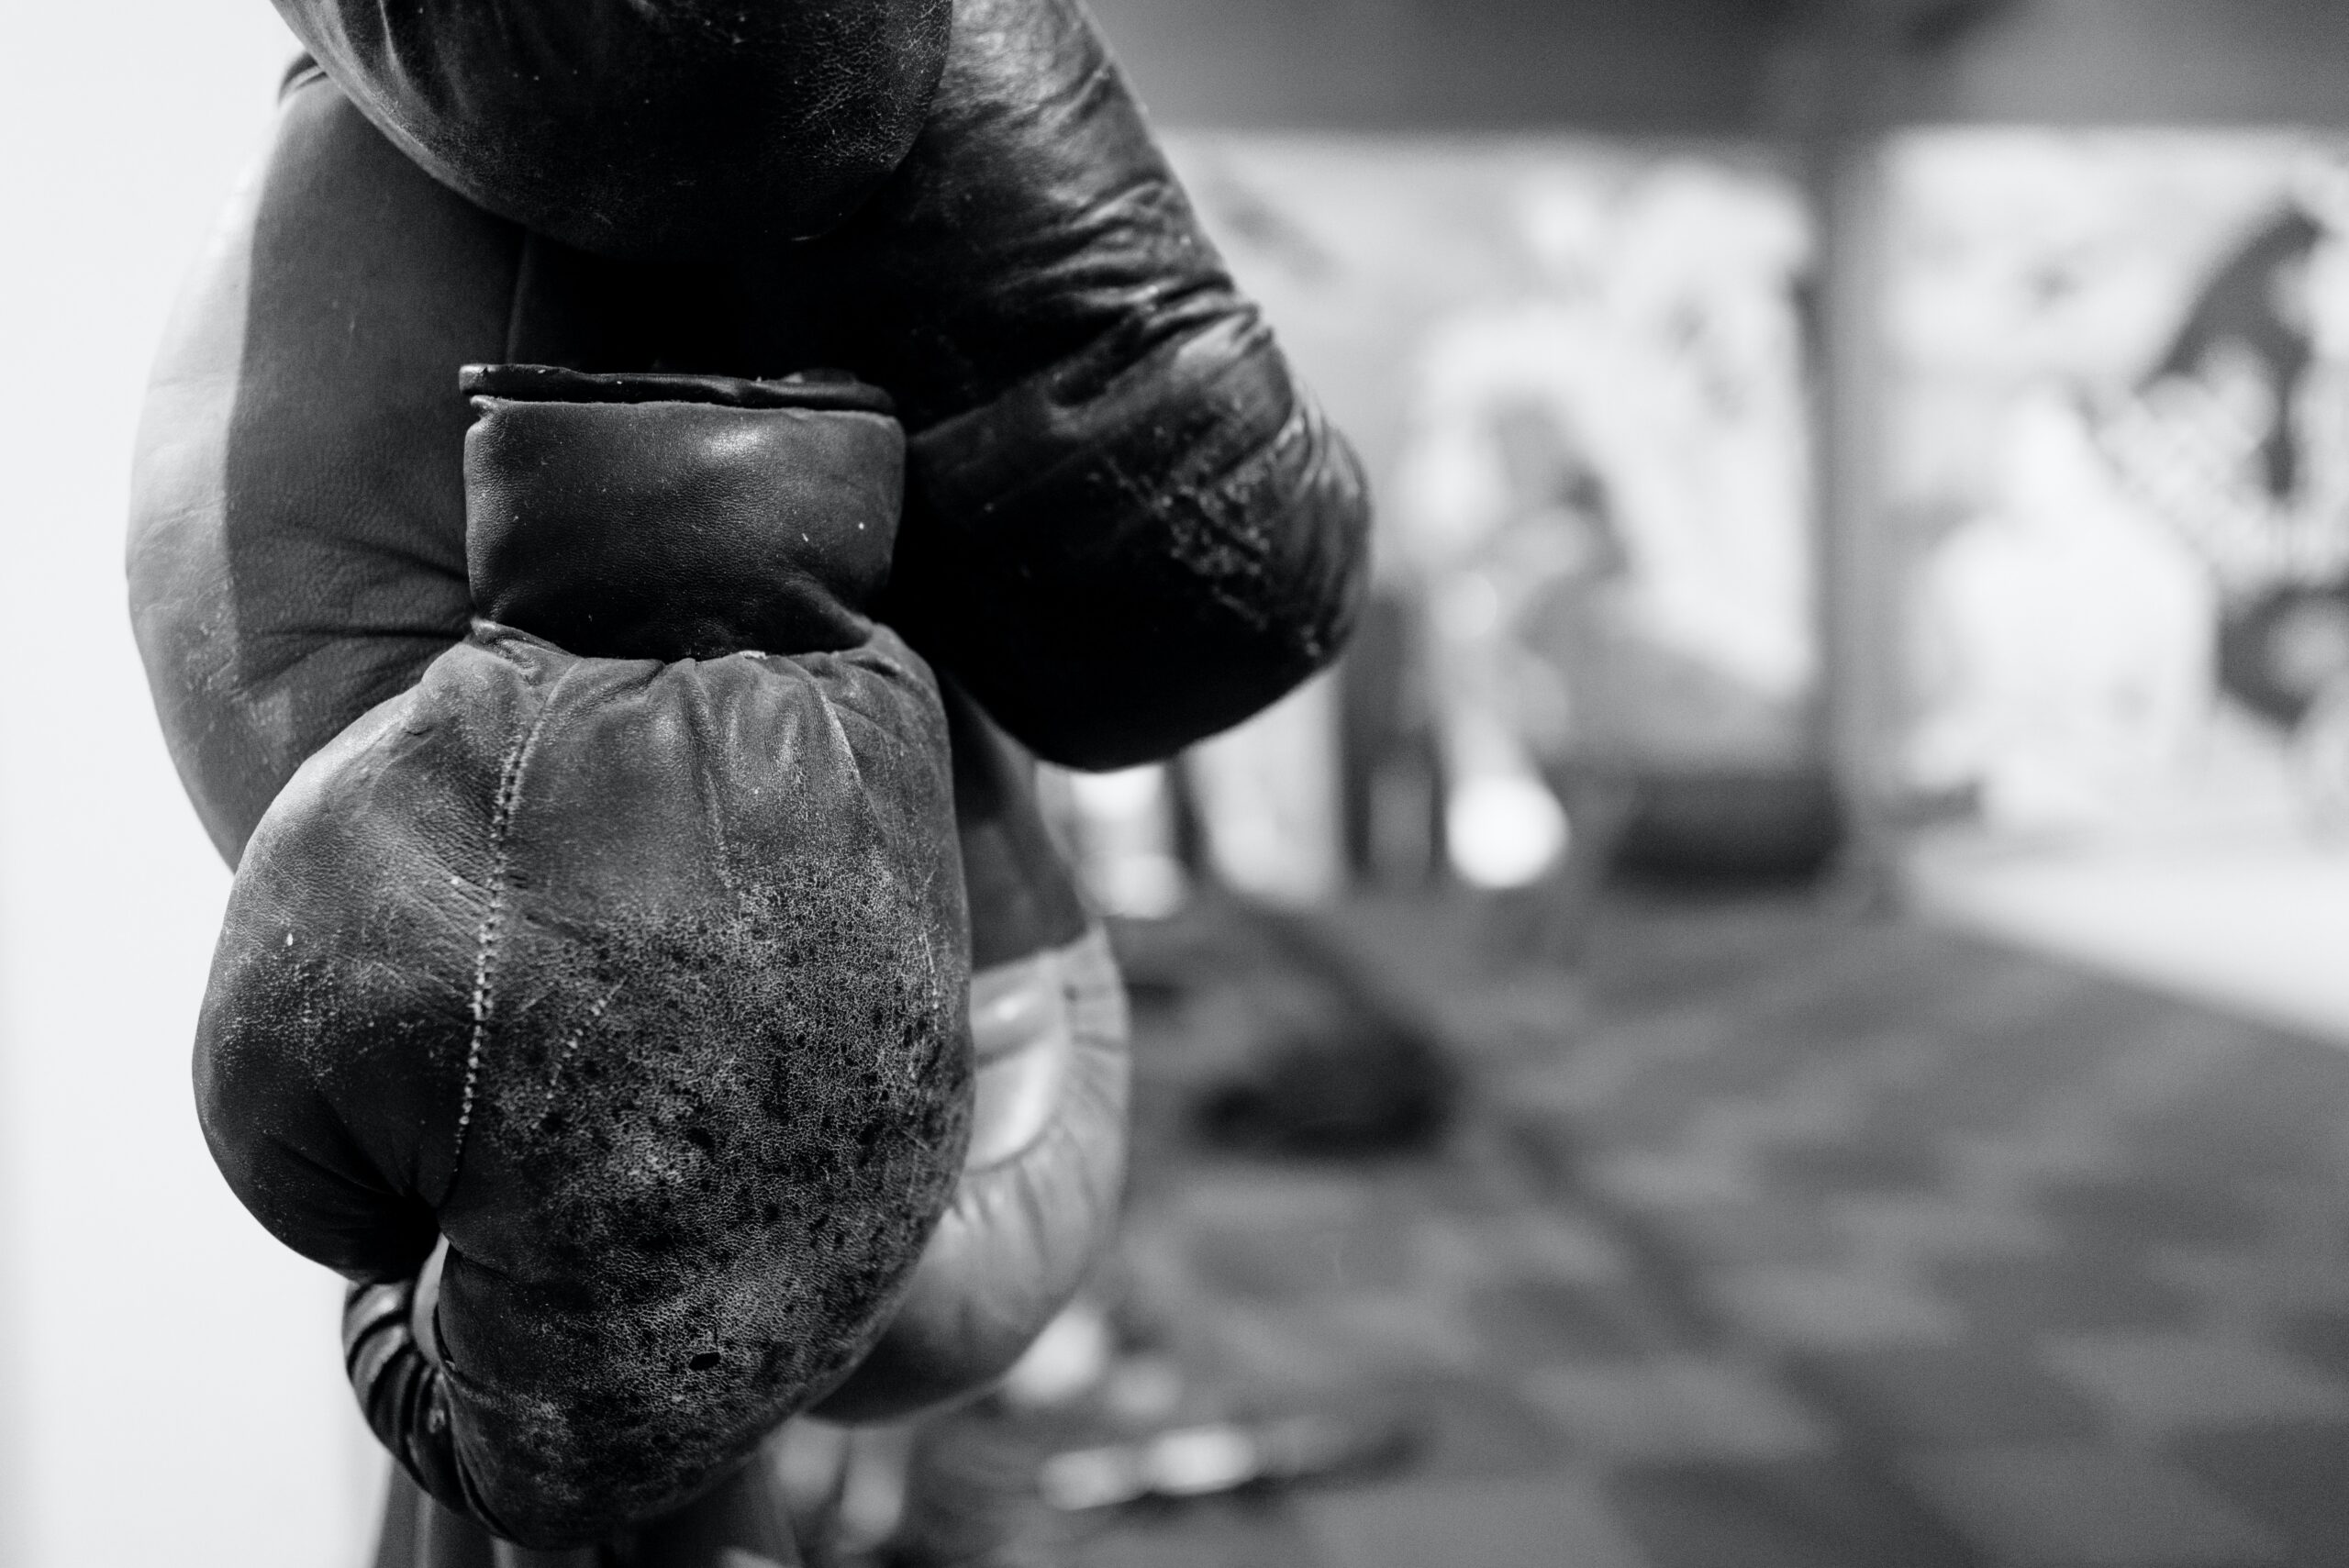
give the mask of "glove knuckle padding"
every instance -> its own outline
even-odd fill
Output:
[[[785,257],[773,287],[780,308],[814,293],[832,307],[807,352],[854,368],[892,391],[912,431],[907,522],[890,614],[1019,738],[1054,761],[1103,768],[1164,755],[1264,706],[1335,657],[1364,591],[1367,493],[1352,452],[1294,379],[1270,332],[1236,290],[1097,34],[1072,0],[963,0],[930,123],[909,156],[874,198],[837,231]]]
[[[391,6],[375,0],[276,0],[285,20],[372,119],[434,176],[490,210],[586,249],[640,257],[725,253],[818,231],[841,218],[900,160],[920,127],[942,60],[952,13],[951,0],[795,0],[760,5],[735,0],[429,0]]]
[[[1080,767],[1116,768],[1158,758],[1245,718],[1330,662],[1344,642],[1364,591],[1364,480],[1358,465],[1252,317],[1241,315],[1161,347],[1088,397],[1064,400],[1052,382],[1026,384],[985,407],[928,429],[915,441],[917,499],[896,578],[896,615],[937,659],[955,669],[1005,726],[1055,760]],[[1041,639],[1031,628],[1049,619],[1057,635]]]
[[[926,665],[856,608],[886,562],[902,443],[894,420],[858,409],[484,399],[467,450],[474,598],[525,623],[484,622],[308,762],[266,814],[240,865],[200,1026],[196,1073],[205,1131],[239,1195],[289,1244],[362,1280],[400,1280],[445,1236],[436,1369],[388,1353],[361,1395],[380,1432],[440,1500],[526,1543],[584,1541],[683,1503],[745,1456],[767,1429],[843,1376],[880,1331],[955,1183],[970,1119],[966,915],[954,843],[946,718]],[[566,391],[511,377],[476,381],[485,390]],[[674,564],[646,539],[674,523]]]

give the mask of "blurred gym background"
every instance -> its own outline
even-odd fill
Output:
[[[2313,0],[1095,0],[1217,237],[1371,467],[1380,501],[1379,593],[1342,668],[1174,767],[1048,784],[1092,894],[1116,916],[1137,1000],[1141,1139],[1128,1244],[1006,1396],[922,1436],[924,1485],[848,1498],[845,1547],[1109,1564],[2209,1567],[2349,1561],[2349,11]],[[0,1560],[37,1567],[359,1562],[383,1475],[340,1379],[333,1282],[275,1247],[228,1196],[194,1127],[185,1051],[226,884],[156,738],[121,606],[120,541],[132,421],[171,295],[262,137],[290,40],[262,0],[29,8],[0,57],[0,332],[8,552],[0,689]]]

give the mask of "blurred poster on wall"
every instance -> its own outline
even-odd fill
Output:
[[[1911,134],[1890,149],[1887,290],[1890,435],[1885,485],[1910,571],[1909,695],[1895,765],[1907,790],[1976,812],[1991,828],[2026,840],[2305,835],[2349,811],[2349,139],[2290,133],[1948,131]]]
[[[1700,773],[1792,766],[1812,751],[1817,684],[1806,401],[1798,301],[1812,245],[1798,190],[1765,161],[1734,151],[1571,139],[1379,138],[1196,133],[1173,139],[1178,169],[1223,253],[1367,466],[1377,500],[1381,606],[1356,649],[1407,712],[1383,722],[1424,730],[1431,779],[1378,773],[1407,757],[1338,758],[1339,710],[1362,729],[1357,699],[1309,695],[1214,746],[1267,752],[1257,765],[1211,752],[1194,780],[1211,851],[1221,815],[1250,820],[1226,836],[1260,846],[1319,818],[1334,844],[1340,797],[1353,788],[1359,837],[1408,856],[1411,821],[1440,813],[1454,869],[1491,886],[1530,881],[1556,858],[1569,832],[1562,779],[1576,770]],[[1335,873],[1341,857],[1317,846],[1283,873],[1296,886]],[[1321,805],[1267,804],[1281,790]]]

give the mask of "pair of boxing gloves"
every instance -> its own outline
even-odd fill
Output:
[[[891,1413],[998,1369],[1082,1271],[1115,1205],[1123,1070],[1114,975],[1024,797],[1017,763],[967,703],[863,608],[887,566],[896,533],[902,437],[869,387],[504,370],[473,373],[479,416],[462,452],[473,629],[301,765],[245,847],[200,1026],[196,1072],[204,1124],[233,1187],[280,1236],[356,1279],[347,1355],[369,1420],[433,1498],[508,1540],[600,1536],[669,1511],[814,1396],[839,1412]]]
[[[459,78],[496,57],[465,19],[531,7],[425,8],[398,39],[355,25],[378,7],[294,6],[297,28],[334,68],[291,80],[273,150],[188,295],[159,365],[141,439],[131,555],[134,617],[172,750],[206,826],[240,871],[198,1040],[198,1101],[216,1154],[241,1198],[288,1243],[356,1281],[348,1351],[369,1419],[427,1493],[507,1539],[551,1544],[611,1538],[720,1485],[777,1419],[811,1404],[849,1418],[910,1410],[997,1374],[1063,1301],[1105,1237],[1122,1162],[1122,1030],[1114,973],[989,715],[1045,756],[1103,766],[1155,757],[1262,706],[1334,653],[1360,592],[1364,522],[1360,476],[1219,265],[1088,24],[1063,0],[980,0],[957,6],[804,6],[761,47],[820,63],[808,101],[865,127],[796,159],[789,90],[776,111],[695,56],[716,22],[689,6],[612,6],[498,39],[573,38],[577,93],[543,114]],[[645,169],[586,139],[629,101]],[[817,363],[863,376],[753,380]]]

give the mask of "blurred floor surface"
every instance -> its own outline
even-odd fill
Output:
[[[1764,901],[1698,906],[1615,902],[1599,912],[1578,973],[1497,978],[1478,969],[1479,917],[1447,906],[1361,905],[1339,918],[1335,944],[1401,1007],[1419,1009],[1469,1065],[1470,1104],[1440,1151],[1356,1164],[1207,1153],[1186,1134],[1181,1106],[1230,1058],[1249,940],[1205,916],[1126,933],[1138,998],[1138,1154],[1129,1240],[1111,1283],[1125,1339],[1183,1370],[1186,1417],[1388,1403],[1418,1413],[1427,1436],[1413,1463],[1354,1482],[1067,1517],[1032,1507],[1019,1529],[1030,1546],[1086,1568],[2227,1568],[2349,1562],[2349,1053],[1944,932]],[[985,1439],[1005,1474],[1066,1437],[1013,1420]]]

